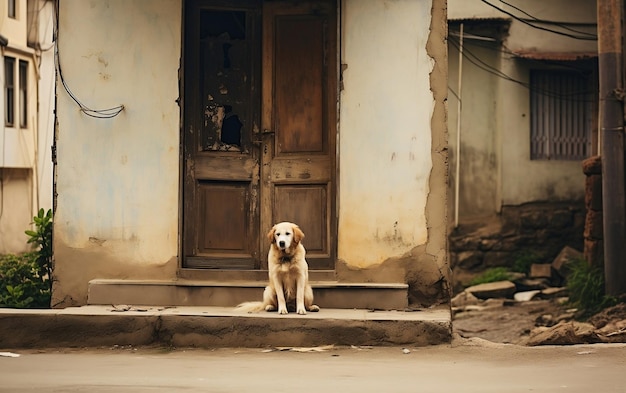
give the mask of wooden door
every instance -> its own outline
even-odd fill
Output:
[[[291,221],[297,223],[305,233],[304,244],[307,250],[307,260],[311,269],[328,269],[334,267],[335,249],[335,172],[336,100],[337,96],[336,11],[334,2],[311,1],[307,2],[267,2],[263,11],[262,127],[264,133],[261,174],[261,227],[266,228],[279,221]],[[270,245],[263,244],[262,252],[266,253]]]
[[[184,84],[184,143],[183,174],[184,178],[183,237],[184,267],[201,268],[260,268],[260,256],[258,248],[259,230],[259,183],[260,147],[258,141],[260,114],[260,47],[261,20],[257,2],[187,1],[185,9]]]
[[[260,1],[190,0],[185,3],[185,29],[183,82],[184,92],[182,103],[184,110],[182,172],[183,180],[183,267],[194,268],[256,269],[267,267],[266,257],[269,245],[264,235],[275,222],[287,220],[297,222],[303,228],[310,267],[320,269],[334,268],[335,190],[336,56],[336,11],[334,1]]]

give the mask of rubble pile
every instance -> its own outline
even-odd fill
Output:
[[[503,323],[516,308],[535,318],[530,324],[518,323],[518,340],[509,340],[513,343],[530,346],[547,345],[566,345],[592,343],[626,343],[626,304],[622,303],[612,308],[608,309],[584,322],[576,321],[577,309],[567,307],[568,295],[567,287],[563,286],[567,272],[567,260],[581,256],[577,251],[566,246],[551,264],[540,264],[532,266],[528,275],[520,274],[508,280],[470,286],[452,299],[453,325],[456,320],[462,325],[458,332],[463,336],[464,332],[478,337],[481,332],[491,329],[506,328]],[[471,318],[479,313],[489,316],[470,328]]]

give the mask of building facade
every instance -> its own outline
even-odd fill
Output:
[[[446,203],[447,154],[446,127],[447,62],[445,1],[256,1],[109,0],[90,3],[77,0],[59,1],[56,164],[55,257],[53,307],[87,304],[94,280],[150,280],[154,283],[175,284],[185,280],[234,281],[251,277],[267,268],[267,232],[276,221],[294,221],[304,230],[309,268],[339,283],[400,283],[408,286],[408,301],[425,305],[447,302]]]

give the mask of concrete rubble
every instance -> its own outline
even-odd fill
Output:
[[[579,256],[579,252],[566,246],[551,264],[533,265],[528,277],[518,277],[513,279],[471,286],[454,296],[451,302],[453,321],[473,313],[494,313],[500,310],[503,315],[511,312],[512,307],[527,304],[551,304],[550,308],[559,312],[540,314],[534,322],[535,327],[524,333],[516,343],[529,346],[550,345],[566,345],[600,343],[626,343],[626,304],[622,303],[591,318],[585,322],[576,320],[578,310],[567,307],[568,295],[566,286],[551,286],[555,283],[565,284],[568,259]],[[473,332],[489,329],[489,323],[477,327]],[[497,317],[492,317],[497,324]]]

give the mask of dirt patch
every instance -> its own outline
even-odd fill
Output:
[[[468,338],[476,337],[497,343],[505,343],[525,345],[532,334],[540,328],[553,327],[560,323],[575,321],[576,311],[557,299],[541,300],[533,300],[525,302],[515,302],[510,300],[496,299],[490,299],[477,306],[464,308],[453,313],[453,332],[461,337]],[[619,305],[606,309],[592,317],[587,321],[604,334],[612,338],[611,342],[626,342],[626,334],[621,334],[622,325],[620,322],[626,321],[626,303],[620,303]],[[609,331],[601,331],[611,326],[615,327]]]

